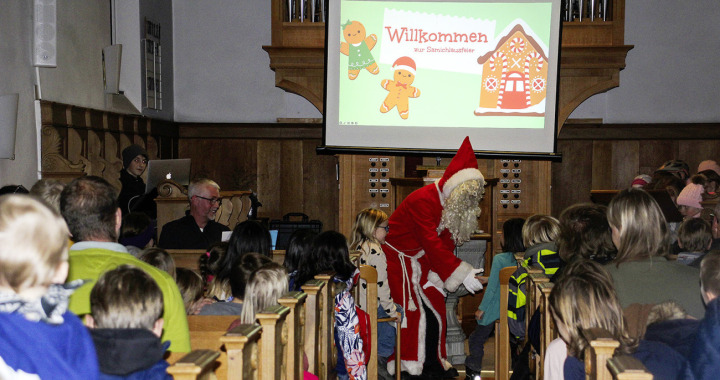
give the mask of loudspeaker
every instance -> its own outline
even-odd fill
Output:
[[[120,70],[121,65],[122,47],[121,43],[104,47],[102,53],[103,70],[104,92],[108,94],[119,94]]]
[[[56,0],[33,0],[34,11],[33,30],[33,65],[44,67],[57,67],[57,51],[56,8],[57,4]]]

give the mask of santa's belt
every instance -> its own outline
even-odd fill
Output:
[[[409,278],[404,258],[410,258],[411,262],[415,262],[425,254],[425,250],[421,250],[415,255],[408,255],[394,247],[390,244],[386,242],[386,245],[398,253],[403,274],[403,287],[402,285],[403,293],[403,309],[410,311],[414,311],[418,309],[413,299],[412,294],[411,282]],[[405,299],[406,294],[409,294],[407,304],[405,304]],[[406,319],[403,319],[403,327],[407,327],[405,323]],[[406,286],[408,290],[408,293],[406,293]]]

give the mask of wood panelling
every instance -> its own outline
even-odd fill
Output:
[[[583,125],[566,124],[558,138],[558,150],[563,156],[562,162],[552,164],[552,214],[557,216],[565,208],[576,203],[589,201],[590,190],[601,190],[620,189],[629,187],[634,177],[639,174],[651,174],[667,160],[680,159],[688,163],[691,173],[695,172],[699,163],[706,159],[720,160],[720,124],[709,123],[707,124],[652,124],[648,125],[606,124]]]
[[[315,154],[315,147],[321,144],[321,124],[253,124],[180,124],[180,156],[192,159],[191,175],[207,177],[216,180],[223,190],[254,190],[258,195],[258,199],[263,205],[258,212],[260,218],[278,219],[288,212],[303,212],[313,219],[322,220],[323,230],[338,229],[338,187],[336,177],[336,157]]]

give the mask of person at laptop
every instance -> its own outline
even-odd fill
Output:
[[[140,212],[146,214],[152,219],[156,219],[157,213],[157,207],[154,200],[157,196],[157,189],[153,189],[146,195],[146,186],[141,176],[146,169],[149,157],[146,150],[138,145],[134,144],[129,146],[122,151],[123,167],[120,173],[120,180],[122,187],[118,200],[119,205],[123,217],[131,212]]]
[[[188,189],[188,196],[190,204],[190,209],[184,217],[165,224],[160,235],[158,246],[165,249],[206,249],[212,244],[221,241],[223,232],[231,230],[226,226],[214,221],[215,215],[222,203],[219,193],[220,189],[217,183],[209,179],[198,179],[191,182]]]

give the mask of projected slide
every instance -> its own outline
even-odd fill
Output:
[[[326,136],[328,145],[337,137],[340,145],[354,145],[358,134],[383,131],[390,135],[376,146],[438,148],[454,146],[466,135],[477,135],[472,144],[484,150],[506,151],[553,152],[554,140],[559,29],[559,0],[501,1],[373,1],[341,0],[332,3],[328,25],[326,112]],[[540,144],[498,144],[509,134],[497,130],[538,131],[532,138],[539,138]],[[432,139],[445,136],[458,136],[452,143],[427,142],[407,135],[416,134]],[[415,142],[405,145],[407,138]]]

